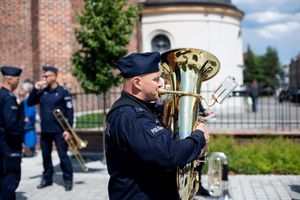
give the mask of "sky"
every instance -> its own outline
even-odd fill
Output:
[[[281,65],[286,65],[290,63],[291,59],[296,57],[300,52],[300,0],[230,0],[234,5],[245,13],[245,15],[242,21],[243,46],[245,52],[249,44],[255,55],[263,55],[266,51],[267,47],[269,46],[277,50]]]

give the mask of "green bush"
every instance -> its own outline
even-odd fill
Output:
[[[256,139],[251,139],[246,142],[242,140],[238,140],[231,137],[227,137],[215,136],[210,141],[209,152],[221,151],[225,153],[228,159],[228,166],[231,173],[248,174],[300,174],[300,145],[296,142],[291,139],[285,139],[281,137],[275,137]]]
[[[104,114],[102,113],[90,113],[86,114],[76,117],[76,124],[75,128],[77,129],[88,128],[100,128],[101,125],[102,127],[102,121],[104,118]]]

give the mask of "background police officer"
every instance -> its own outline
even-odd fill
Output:
[[[14,200],[16,197],[15,191],[19,184],[21,176],[21,169],[22,145],[23,119],[23,112],[17,103],[16,98],[12,93],[17,87],[19,82],[19,77],[22,71],[22,70],[16,67],[5,66],[0,68],[3,75],[3,82],[2,86],[0,90],[0,123],[0,200]]]
[[[147,53],[134,53],[118,61],[116,65],[121,72],[124,79],[123,91],[121,97],[116,101],[108,114],[107,120],[107,127],[105,131],[106,153],[108,171],[110,175],[108,190],[110,200],[129,199],[151,199],[155,200],[164,199],[170,199],[174,200],[179,198],[176,182],[176,168],[187,164],[198,158],[208,139],[208,134],[205,129],[203,122],[199,124],[189,137],[182,140],[173,141],[173,133],[171,130],[164,128],[154,113],[154,107],[151,103],[159,98],[158,90],[162,85],[160,81],[159,65],[160,55],[157,51]]]
[[[60,165],[63,173],[63,177],[65,185],[65,190],[68,191],[72,190],[73,184],[73,171],[72,167],[71,162],[67,154],[68,146],[65,140],[66,140],[70,137],[70,133],[67,131],[63,131],[53,114],[53,109],[60,109],[67,118],[72,127],[73,121],[73,111],[72,100],[70,95],[68,91],[58,84],[56,80],[57,76],[58,69],[54,67],[50,66],[44,66],[43,69],[43,80],[36,82],[35,87],[31,92],[28,99],[28,105],[30,106],[40,103],[41,129],[41,134],[40,143],[42,151],[43,163],[44,170],[41,183],[36,187],[40,189],[52,185],[53,180],[52,180],[54,171],[51,156],[52,148],[52,144],[54,140],[56,147],[60,160]]]

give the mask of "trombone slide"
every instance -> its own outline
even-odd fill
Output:
[[[82,156],[81,155],[79,150],[83,148],[86,148],[87,144],[87,141],[82,141],[71,126],[67,119],[60,110],[61,109],[55,109],[53,112],[54,115],[61,127],[64,131],[69,131],[71,135],[69,139],[66,140],[67,143],[71,151],[80,165],[80,166],[84,172],[88,171],[88,169],[85,164],[85,162]]]

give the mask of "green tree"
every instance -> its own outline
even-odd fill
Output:
[[[138,8],[134,5],[127,4],[125,0],[85,0],[84,10],[76,16],[81,27],[74,32],[77,40],[81,48],[72,55],[72,61],[75,68],[73,73],[77,78],[81,84],[82,88],[87,92],[97,94],[103,93],[105,95],[110,88],[116,86],[120,83],[120,77],[114,76],[113,62],[122,57],[127,53],[126,46],[128,44],[138,17]]]
[[[81,27],[74,32],[77,40],[80,45],[80,49],[72,55],[72,61],[75,68],[73,72],[81,84],[82,88],[87,92],[98,94],[103,93],[103,109],[105,115],[106,105],[106,94],[110,88],[117,86],[120,82],[120,77],[114,76],[113,62],[124,56],[127,53],[126,46],[129,42],[131,36],[137,21],[139,12],[136,6],[127,4],[125,0],[85,0],[84,9],[77,17],[77,19]],[[104,133],[103,135],[103,146],[104,144]],[[104,155],[103,163],[106,160]],[[104,128],[104,119],[102,122]]]
[[[247,54],[245,61],[245,68],[243,72],[244,78],[244,84],[248,84],[252,82],[252,80],[257,80],[261,88],[270,88],[274,89],[278,84],[278,80],[276,75],[278,75],[281,71],[280,64],[276,49],[269,47],[268,46],[265,54],[261,56],[256,56],[253,52],[249,45],[246,56]]]
[[[244,83],[247,84],[251,83],[254,79],[258,80],[261,73],[261,70],[258,64],[257,63],[259,62],[259,58],[254,54],[250,46],[248,46],[247,49],[246,57],[245,62],[245,67],[243,73],[244,79]]]
[[[270,88],[274,89],[279,83],[277,76],[281,71],[280,64],[278,56],[277,51],[275,48],[267,47],[266,53],[262,56],[261,62],[260,64],[262,68],[262,75],[264,78],[262,87],[266,88]]]

